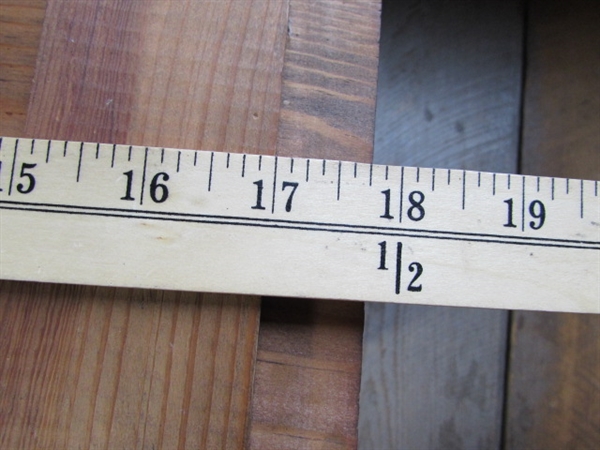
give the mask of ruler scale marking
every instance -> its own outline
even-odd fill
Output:
[[[194,152],[193,164],[205,156],[211,162],[191,172],[191,161],[178,149],[113,145],[113,154],[98,159],[100,144],[1,138],[0,147],[1,164],[12,164],[8,189],[0,192],[0,220],[2,225],[0,271],[1,278],[74,283],[285,296],[293,296],[465,306],[587,312],[599,313],[600,276],[595,268],[600,264],[600,225],[590,220],[600,213],[596,182],[588,189],[584,180],[579,180],[579,195],[554,191],[555,178],[521,176],[521,192],[507,173],[507,182],[496,186],[496,174],[447,170],[449,184],[436,189],[435,169],[431,169],[431,192],[423,195],[420,169],[353,163],[353,176],[343,177],[344,162],[322,160],[322,177],[309,178],[310,160],[306,159],[305,181],[293,178],[295,158],[260,156],[246,168],[246,155],[241,155],[242,172],[228,171],[231,155],[212,152]],[[257,179],[273,189],[270,216],[257,208]],[[130,199],[131,180],[138,180],[141,208],[122,202]],[[63,144],[65,159],[49,159],[50,148]],[[20,146],[46,146],[46,152],[21,152]],[[199,176],[208,182],[208,190],[193,191]],[[519,229],[510,229],[513,200],[516,219],[521,221]],[[394,273],[377,270],[386,260],[397,268]],[[491,176],[492,191],[474,189]],[[387,221],[391,207],[399,212],[399,221]],[[325,171],[329,163],[337,165],[337,174]],[[278,172],[279,166],[289,168],[290,178]],[[79,144],[79,152],[66,152],[67,146]],[[552,190],[541,192],[541,184],[548,183]],[[265,164],[273,164],[272,170],[258,171]],[[449,183],[455,176],[462,177],[461,183]],[[166,157],[169,168],[158,169]],[[110,157],[112,171],[102,162]]]
[[[83,155],[83,143],[81,143],[80,146],[79,151],[79,155],[77,168],[77,172],[76,181],[79,182],[80,178],[81,170]]]
[[[584,180],[580,180],[580,218],[583,219],[584,217]]]
[[[339,202],[340,199],[341,189],[341,179],[342,163],[340,160],[338,163],[338,167],[337,186],[336,198]],[[387,179],[387,173],[386,175],[386,181]]]
[[[144,191],[146,176],[147,167],[148,151],[149,151],[148,147],[145,147],[144,154],[144,158],[142,172],[142,181],[140,191],[140,205],[143,205],[144,195]],[[162,159],[161,162],[162,164]]]
[[[522,176],[522,183],[521,204],[521,231],[525,232],[525,196],[526,178]]]
[[[116,154],[116,146],[117,145],[113,144],[112,149],[111,166],[109,167],[113,168],[114,166]]]
[[[271,212],[273,214],[275,211],[275,204],[276,196],[277,188],[276,190],[277,182],[277,165],[278,159],[276,155],[274,159],[273,181],[272,205]],[[259,161],[260,159],[262,157],[259,157]]]
[[[403,203],[404,183],[404,171],[405,169],[403,165],[401,168],[400,190],[399,214],[399,223],[402,223]]]
[[[306,176],[305,181],[308,182],[309,180],[310,162],[310,161],[308,158],[306,161]]]
[[[395,294],[398,295],[401,293],[401,285],[402,263],[402,250],[403,244],[398,241],[396,251],[396,262],[395,269],[396,267],[395,286]]]
[[[462,177],[462,210],[466,209],[465,208],[466,200],[466,170],[463,170]]]
[[[12,187],[14,178],[14,174],[16,162],[19,139],[16,139],[14,149],[12,165],[9,183],[8,195],[11,196],[12,192]]]
[[[214,156],[214,152],[211,152],[210,162],[209,169],[208,185],[208,189],[209,193],[211,191],[212,183],[213,172]],[[259,165],[261,160],[259,157]],[[259,166],[259,171],[260,169],[260,164]]]

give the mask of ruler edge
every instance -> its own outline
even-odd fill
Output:
[[[88,147],[111,146],[118,152],[128,151],[133,148],[142,151],[163,151],[171,153],[184,152],[201,152],[208,155],[216,153],[224,155],[235,154],[241,157],[246,156],[254,158],[263,157],[271,160],[290,161],[294,160],[303,161],[317,161],[322,163],[351,164],[372,171],[376,168],[384,169],[390,167],[417,171],[421,169],[446,171],[451,174],[496,175],[514,176],[524,180],[533,179],[560,180],[595,184],[597,190],[598,180],[528,175],[500,172],[478,171],[462,169],[454,169],[427,167],[402,166],[366,163],[344,160],[267,155],[219,151],[199,149],[201,150],[170,147],[150,146],[127,144],[117,144],[87,141],[68,140],[6,136],[0,136],[0,150],[4,151],[7,141],[14,141],[20,147],[22,141],[31,147],[40,143],[46,147],[55,143],[62,146],[73,145],[91,151]],[[175,291],[198,292],[188,289],[154,286],[100,284],[96,283],[77,283],[60,280],[37,280],[25,278],[6,278],[2,275],[0,279],[16,281],[29,281],[47,284],[62,283],[74,285],[97,286],[130,289],[159,289]],[[503,307],[493,308],[475,305],[458,305],[445,302],[439,304],[405,301],[389,302],[390,303],[457,307],[470,307],[502,310],[511,309]],[[205,290],[206,293],[218,293],[234,295],[271,296],[272,294],[239,291],[225,292],[221,290]],[[384,300],[364,300],[345,298],[326,297],[326,300],[337,301],[341,300],[360,301],[376,303],[389,303]],[[600,312],[600,298],[595,311],[585,311],[574,309],[561,309],[560,312],[586,313],[596,314]],[[314,298],[312,297],[299,297],[291,295],[274,294],[278,297],[287,298]],[[543,311],[554,311],[541,308],[539,309],[518,309],[520,310]]]

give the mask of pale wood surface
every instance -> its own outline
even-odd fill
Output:
[[[583,0],[571,2],[532,0],[528,10],[527,68],[524,110],[522,172],[556,176],[600,179],[600,59],[598,52],[600,45],[600,6],[597,2]],[[600,317],[596,315],[515,312],[512,323],[510,366],[507,401],[506,447],[513,449],[562,449],[566,448],[595,449],[600,443]]]
[[[571,179],[571,195],[564,194],[567,179],[513,175],[510,191],[507,186],[510,175],[443,169],[437,171],[407,167],[154,147],[2,137],[0,155],[10,173],[0,180],[0,248],[0,278],[13,280],[226,293],[432,305],[600,313],[600,280],[596,268],[600,260],[600,232],[590,219],[600,214],[595,182]],[[546,220],[511,217],[520,226],[506,227],[506,196],[520,203],[543,202]],[[387,193],[390,218],[380,217],[385,208],[381,192]],[[416,193],[424,199],[421,211],[410,203]],[[404,216],[411,230],[407,235],[397,218]],[[27,162],[32,175],[19,175]],[[506,296],[506,280],[510,280],[511,296]],[[293,182],[294,191],[282,189]],[[571,280],[568,288],[562,280]]]
[[[308,449],[312,448],[329,449],[352,448],[356,446],[360,373],[363,306],[359,303],[267,299],[263,303],[252,411],[253,415],[250,448]],[[282,110],[277,149],[277,155],[329,158],[367,162],[371,161],[377,76],[380,0],[368,0],[356,2],[291,0],[283,77]]]
[[[259,319],[259,299],[173,293],[2,283],[1,333],[2,361],[1,416],[11,421],[0,435],[1,447],[172,447],[239,448],[245,440]],[[49,1],[36,79],[24,134],[115,142],[141,142],[166,146],[207,147],[250,152],[275,150],[287,7],[280,1],[251,3],[225,2],[71,2]],[[192,119],[185,123],[175,110]]]
[[[458,4],[432,0],[405,2],[385,2],[382,16],[382,43],[374,162],[512,172],[516,171],[519,133],[522,28],[519,2],[471,1]],[[501,442],[507,315],[506,311],[366,304],[359,424],[359,447],[364,448],[498,448]]]

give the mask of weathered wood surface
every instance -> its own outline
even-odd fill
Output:
[[[372,159],[377,81],[381,0],[359,0],[351,2],[340,0],[290,0],[290,6],[287,41],[283,76],[281,121],[279,129],[277,154],[284,156],[296,156],[333,159],[371,163]]]
[[[361,303],[279,299],[265,299],[263,303],[253,401],[250,447],[288,449],[309,448],[332,449],[356,447],[363,319],[363,307]],[[291,0],[283,77],[282,108],[277,151],[277,155],[329,158],[366,162],[371,162],[377,76],[380,0],[368,0],[356,2]]]
[[[522,170],[526,173],[600,180],[600,27],[600,6],[597,2],[582,0],[569,2],[531,0],[528,8],[527,59],[524,110]],[[507,401],[506,447],[512,449],[596,449],[600,444],[600,315],[515,312],[513,316]]]
[[[433,0],[383,3],[382,36],[374,163],[378,163],[510,172],[517,170],[519,130],[522,45],[522,16],[519,2],[469,1],[458,4]],[[359,446],[364,449],[415,448],[498,448],[501,444],[507,315],[506,311],[377,304],[366,304],[359,426]]]
[[[13,283],[2,282],[0,305],[0,416],[2,420],[0,448],[95,447],[120,448],[241,448],[246,438],[259,319],[259,300],[255,298]],[[173,2],[129,2],[123,1],[69,2],[50,0],[48,4],[36,76],[24,134],[45,137],[252,152],[276,149],[287,6],[279,0],[258,3],[177,1]]]
[[[4,135],[11,136],[17,136],[23,133],[32,80],[34,73],[46,4],[46,0],[29,0],[25,2],[21,0],[0,0],[0,126]]]

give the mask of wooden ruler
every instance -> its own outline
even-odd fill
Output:
[[[600,313],[600,206],[597,181],[438,169],[386,166],[337,161],[91,143],[5,138],[0,142],[0,277],[4,279],[213,292],[498,308]]]

